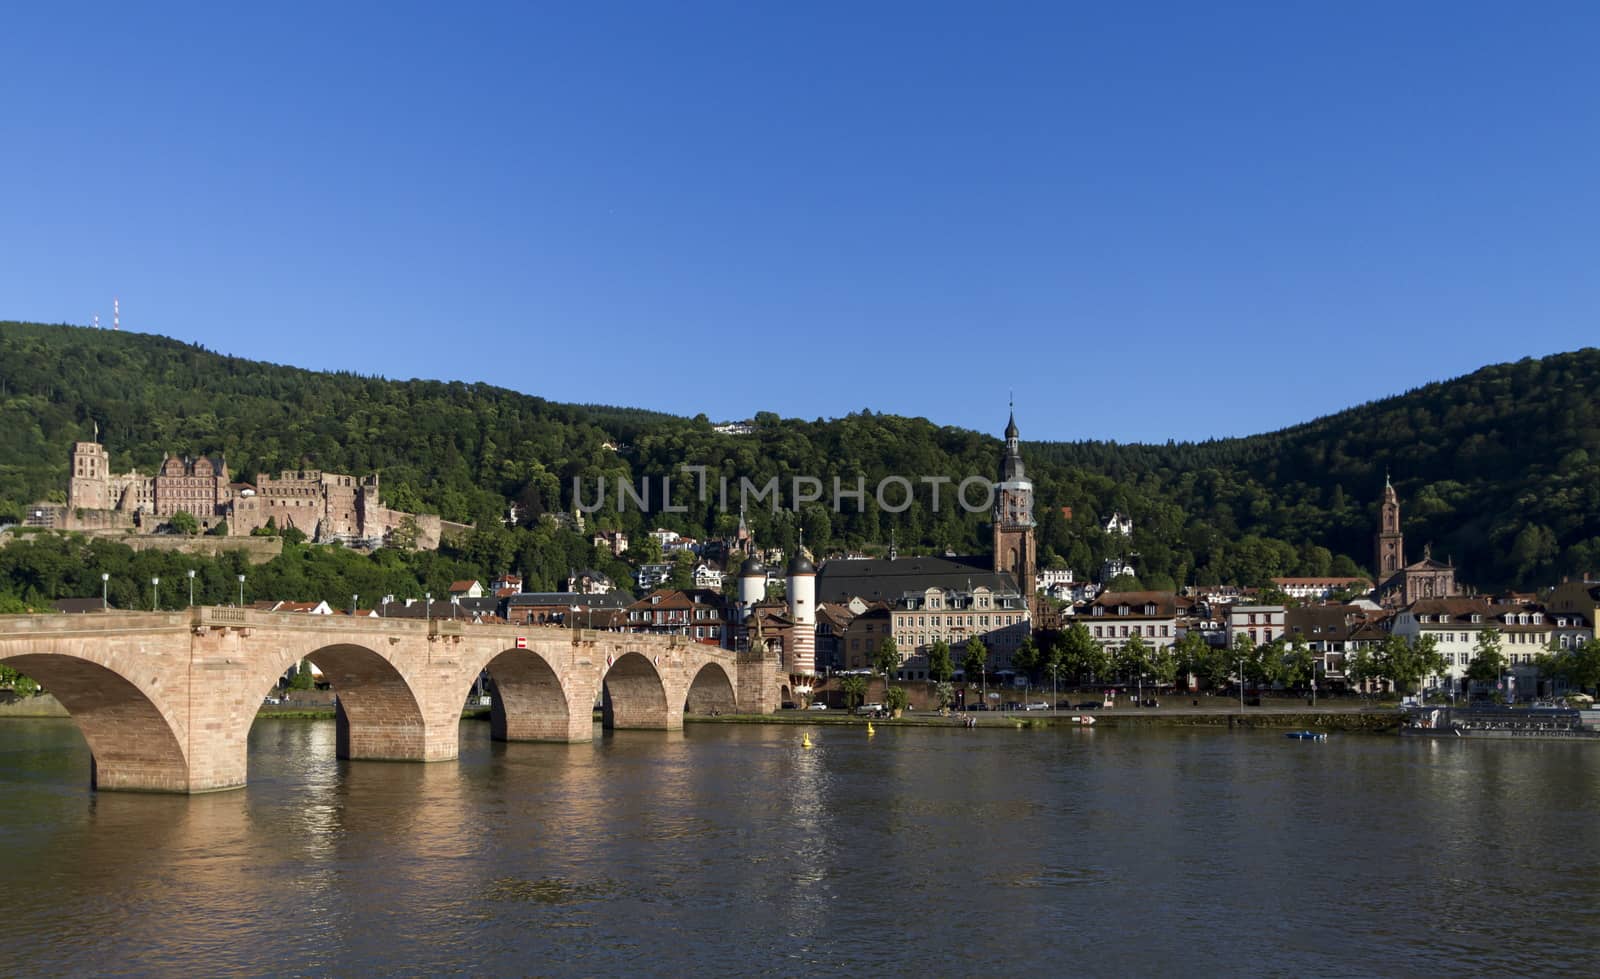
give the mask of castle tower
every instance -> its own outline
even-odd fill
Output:
[[[816,622],[815,611],[816,569],[802,546],[788,565],[787,590],[790,614],[793,624],[792,652],[790,673],[799,677],[815,676],[815,642]]]
[[[1026,476],[1020,453],[1020,438],[1013,411],[1005,431],[1005,445],[997,484],[993,520],[993,559],[996,572],[1011,573],[1016,579],[1024,600],[1031,604],[1035,593],[1036,569],[1036,526],[1033,514],[1033,486]]]
[[[79,442],[74,444],[71,465],[68,494],[68,506],[73,509],[100,510],[113,509],[117,503],[111,497],[109,456],[104,447],[96,442]]]
[[[1384,494],[1381,509],[1379,529],[1375,537],[1375,570],[1380,586],[1405,565],[1403,554],[1403,538],[1400,525],[1400,508],[1395,490],[1386,473]]]

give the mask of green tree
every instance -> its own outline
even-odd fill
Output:
[[[968,683],[977,683],[986,671],[988,650],[980,638],[973,636],[967,642],[964,647],[963,668]]]
[[[1061,658],[1066,673],[1081,682],[1088,678],[1104,677],[1109,671],[1109,658],[1103,645],[1093,638],[1088,627],[1081,622],[1074,621],[1063,633],[1060,644]]]
[[[909,696],[906,690],[901,686],[889,685],[886,690],[884,704],[886,708],[892,712],[900,712],[905,710],[909,703]]]
[[[899,669],[901,660],[896,641],[891,637],[886,637],[880,642],[873,659],[873,669],[878,673],[884,676],[886,685],[893,673]]]
[[[20,697],[30,697],[39,692],[39,686],[36,681],[0,663],[0,688],[10,689]]]
[[[1308,643],[1302,634],[1296,632],[1290,641],[1283,660],[1284,676],[1290,684],[1308,689],[1316,677],[1317,658],[1310,648]]]
[[[947,681],[941,681],[935,685],[935,696],[940,708],[947,709],[955,704],[955,692],[953,684]]]
[[[174,532],[184,535],[193,535],[199,532],[199,524],[193,514],[183,510],[178,510],[169,517],[168,524]]]
[[[1467,668],[1466,675],[1469,680],[1486,685],[1493,685],[1497,683],[1506,670],[1506,661],[1502,649],[1500,633],[1495,627],[1488,627],[1478,633],[1474,647],[1474,655]]]
[[[853,709],[862,703],[867,689],[867,678],[860,675],[845,676],[841,681],[841,691],[844,696],[846,709]]]
[[[1041,665],[1041,658],[1038,646],[1031,635],[1026,637],[1013,653],[1011,664],[1013,669],[1031,678],[1036,678]]]
[[[1593,691],[1600,687],[1600,639],[1592,639],[1582,645],[1570,651],[1566,667],[1566,680],[1584,691]]]
[[[947,642],[941,639],[933,643],[928,654],[928,661],[929,677],[936,682],[947,682],[953,677],[954,671],[950,648]]]
[[[1129,684],[1133,683],[1135,679],[1149,673],[1151,668],[1149,646],[1140,635],[1135,634],[1128,638],[1115,653],[1115,669]]]
[[[1209,690],[1222,688],[1227,684],[1232,668],[1225,650],[1212,647],[1199,630],[1189,629],[1177,642],[1174,648],[1175,665],[1179,674],[1193,677],[1198,685]]]
[[[1374,658],[1374,667],[1379,674],[1391,680],[1401,693],[1412,692],[1423,678],[1443,672],[1446,666],[1443,656],[1437,652],[1435,639],[1430,635],[1421,637],[1416,643],[1409,643],[1403,636],[1389,634],[1379,645]]]
[[[1241,631],[1236,633],[1232,647],[1229,666],[1236,675],[1237,682],[1243,684],[1260,681],[1252,679],[1256,676],[1255,664],[1259,657],[1257,645],[1246,632]]]
[[[295,690],[310,690],[314,688],[314,674],[309,660],[302,660],[298,669],[289,684],[289,688]]]
[[[1363,688],[1367,682],[1380,679],[1382,675],[1377,665],[1376,656],[1364,646],[1347,652],[1345,663],[1345,675],[1351,683]]]

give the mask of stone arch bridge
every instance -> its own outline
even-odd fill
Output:
[[[246,781],[248,732],[264,699],[288,669],[305,658],[315,663],[338,696],[338,751],[340,758],[421,761],[454,760],[463,703],[482,671],[493,679],[492,732],[498,740],[579,742],[593,739],[593,707],[601,703],[605,727],[678,730],[686,712],[769,713],[777,708],[786,682],[776,657],[737,653],[680,637],[527,626],[480,625],[450,620],[372,619],[265,612],[229,607],[197,607],[183,612],[0,616],[0,661],[40,682],[74,716],[93,755],[92,782],[96,788],[192,793],[241,787]]]

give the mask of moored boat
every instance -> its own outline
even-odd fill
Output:
[[[1416,708],[1407,711],[1399,732],[1404,736],[1444,738],[1469,738],[1507,740],[1600,740],[1600,711],[1576,708],[1515,708],[1496,706]]]
[[[1328,734],[1324,732],[1315,732],[1307,730],[1302,730],[1285,733],[1287,738],[1300,740],[1325,741],[1328,739]]]

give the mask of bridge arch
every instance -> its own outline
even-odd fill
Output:
[[[501,741],[562,741],[583,740],[590,736],[592,718],[591,703],[581,704],[576,712],[557,672],[545,658],[533,650],[512,648],[496,654],[484,666],[492,681],[491,718],[491,737]],[[581,713],[580,724],[575,723],[574,713]]]
[[[284,672],[303,659],[311,660],[336,694],[337,756],[342,759],[395,760],[429,760],[430,746],[421,702],[406,676],[388,659],[363,645],[336,643],[309,649],[296,650],[283,658],[271,661],[271,675],[257,676],[254,705],[272,689]],[[254,713],[244,719],[244,735],[254,719]]]
[[[701,714],[734,713],[738,709],[734,684],[721,664],[709,661],[698,670],[688,688],[684,709],[685,714]]]
[[[114,789],[185,792],[191,790],[189,764],[182,727],[156,699],[160,676],[151,677],[149,693],[141,684],[113,668],[82,657],[55,653],[34,653],[8,657],[0,661],[37,681],[66,708],[88,743],[91,753],[91,785],[98,789]]]
[[[611,663],[602,678],[602,710],[603,726],[607,728],[674,729],[663,677],[652,660],[639,652],[625,652]]]

